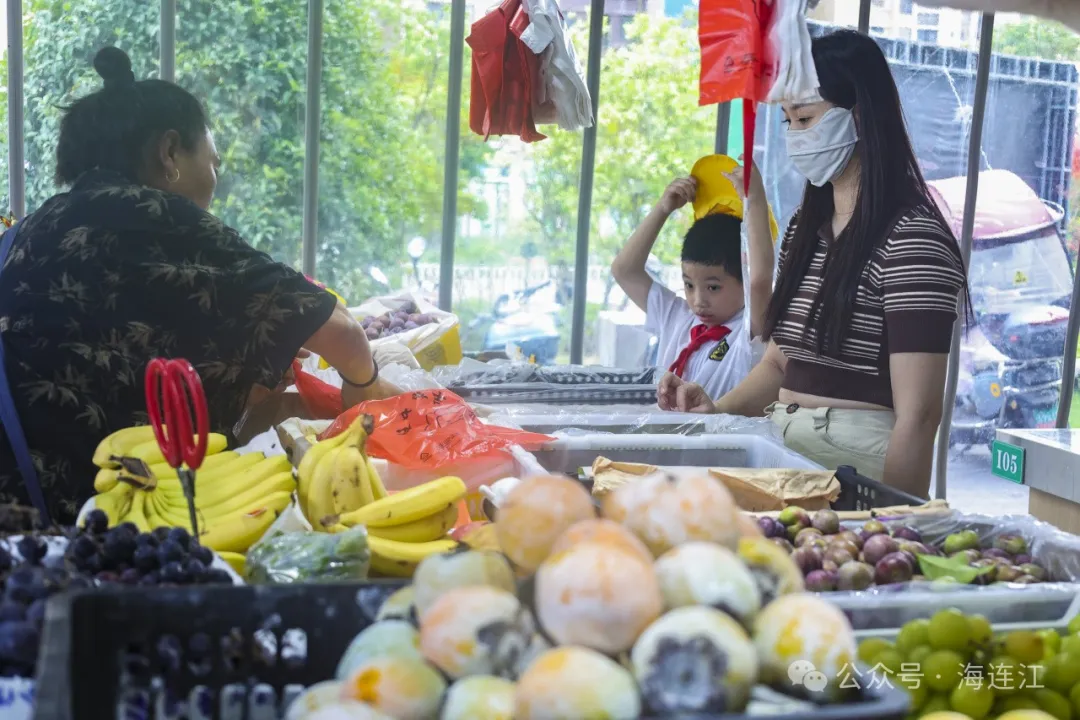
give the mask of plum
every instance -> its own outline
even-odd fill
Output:
[[[790,555],[795,549],[792,543],[785,537],[770,538],[773,543]]]
[[[1039,582],[1045,581],[1047,574],[1044,568],[1033,562],[1028,562],[1018,566],[1018,569],[1023,573],[1034,578]]]
[[[878,520],[872,519],[864,523],[862,530],[866,537],[882,534],[887,534],[887,529],[885,525]]]
[[[996,576],[996,580],[999,582],[1014,582],[1023,574],[1017,567],[1009,565],[1011,566],[1003,566],[999,567]]]
[[[1022,574],[1012,582],[1019,584],[1037,584],[1041,581],[1034,577],[1026,574]]]
[[[974,579],[973,584],[980,585],[987,585],[996,582],[1000,567],[992,558],[983,558],[972,563],[972,567],[980,569],[989,568],[989,570],[978,575]]]
[[[368,328],[364,330],[368,340],[373,340],[378,339],[380,333],[372,328]]]
[[[405,331],[415,330],[420,327],[418,324],[410,320],[404,324],[403,329]]]
[[[981,558],[979,551],[971,549],[973,550],[966,550],[954,553],[949,555],[950,559],[964,559],[968,564],[973,563]]]
[[[834,535],[840,531],[840,521],[839,517],[835,511],[828,509],[823,509],[814,513],[811,523],[812,527],[818,530],[825,535]]]
[[[809,514],[803,508],[796,506],[789,506],[781,511],[779,517],[779,521],[786,527],[790,528],[798,525],[800,529],[810,527],[811,521]]]
[[[997,548],[990,548],[982,551],[982,558],[997,558],[1011,560],[1012,556],[1007,551]]]
[[[972,530],[965,530],[960,532],[951,534],[946,537],[943,547],[946,554],[951,555],[961,551],[971,550],[977,548],[979,544],[979,538],[977,533]]]
[[[822,538],[823,536],[822,532],[814,528],[804,528],[799,530],[794,539],[794,544],[797,548],[806,545],[810,540],[815,539]]]
[[[854,560],[855,556],[842,546],[833,543],[825,552],[825,559],[834,563],[838,567]]]
[[[872,585],[874,581],[874,568],[863,562],[850,562],[840,567],[838,572],[837,589],[844,591],[859,591],[864,590]]]
[[[828,538],[828,549],[836,548],[845,551],[854,558],[860,554],[861,550],[860,546],[853,542],[838,535]]]
[[[878,562],[875,568],[875,582],[880,585],[908,582],[915,572],[907,554],[902,552],[894,552],[887,555]]]
[[[834,540],[844,540],[853,544],[856,548],[856,552],[861,551],[863,544],[863,540],[857,532],[850,530],[844,530],[834,536]]]
[[[993,548],[1002,550],[1012,555],[1022,555],[1028,553],[1028,548],[1026,540],[1021,536],[1014,534],[1004,534],[995,538],[993,542]]]
[[[821,570],[823,558],[821,553],[817,548],[802,547],[795,550],[792,555],[792,559],[803,573],[804,576],[815,570]]]
[[[870,537],[864,545],[863,554],[865,562],[871,565],[875,565],[886,556],[899,550],[897,542],[887,535],[879,534]]]
[[[915,529],[906,525],[902,525],[893,529],[892,534],[893,537],[898,540],[906,540],[919,543],[922,543],[922,535]]]
[[[808,574],[806,578],[806,588],[811,591],[816,592],[827,592],[836,590],[838,579],[837,573],[825,570],[815,570]]]
[[[838,572],[840,565],[827,558],[822,561],[822,570],[829,572]]]
[[[1033,558],[1030,554],[1022,553],[1014,556],[1013,560],[1015,565],[1019,566],[1024,564],[1033,562]]]
[[[416,314],[415,322],[421,326],[434,323],[436,321],[432,315],[424,313]]]
[[[757,522],[759,527],[766,538],[782,538],[786,536],[786,528],[776,519],[769,517],[758,517]]]

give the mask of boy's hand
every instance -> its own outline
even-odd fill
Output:
[[[692,177],[676,179],[666,188],[658,205],[659,209],[669,215],[694,200],[697,188],[697,180]]]
[[[749,202],[757,202],[765,200],[765,191],[762,177],[755,163],[751,163],[751,180]],[[739,166],[729,173],[723,174],[735,186],[736,190],[740,197],[745,203],[747,199],[744,195],[744,166]],[[744,162],[744,156],[739,156],[739,162]]]
[[[659,407],[663,410],[690,413],[707,414],[716,413],[715,404],[704,388],[699,385],[687,382],[668,371],[663,377],[658,386],[657,395]]]

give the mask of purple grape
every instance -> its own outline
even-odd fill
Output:
[[[17,543],[16,548],[21,556],[27,563],[34,564],[39,564],[44,558],[47,553],[47,546],[45,542],[37,537],[28,535],[22,537]]]
[[[168,538],[169,533],[171,528],[163,526],[152,530],[151,535],[158,540],[159,544],[163,544]]]
[[[98,509],[94,509],[87,514],[84,527],[88,531],[95,534],[102,534],[108,529],[109,519],[107,514],[103,511]]]
[[[191,535],[185,528],[179,527],[174,527],[169,532],[169,540],[176,543],[185,553],[190,549],[191,541]]]
[[[47,599],[39,599],[30,605],[25,614],[25,619],[40,628],[44,622],[47,604]]]
[[[133,558],[133,566],[138,570],[144,572],[156,570],[159,564],[157,551],[154,547],[145,546],[137,548]]]
[[[129,563],[137,547],[134,537],[120,528],[116,528],[107,534],[103,545],[102,554],[114,565]]]
[[[133,568],[129,568],[121,573],[119,577],[119,581],[124,584],[131,585],[137,584],[141,578],[141,574],[139,570]]]
[[[114,583],[118,582],[119,578],[118,574],[112,571],[104,570],[96,574],[96,579],[101,583]]]
[[[140,578],[139,583],[140,585],[147,586],[157,585],[159,582],[159,574],[156,570],[147,573]]]
[[[80,558],[85,559],[95,554],[98,550],[97,543],[90,537],[86,535],[79,535],[71,544],[71,549],[72,555],[76,558]]]
[[[158,558],[161,565],[165,565],[174,562],[178,562],[183,559],[185,552],[181,546],[171,539],[169,539],[161,544],[158,550]]]
[[[12,558],[8,551],[4,548],[0,546],[0,572],[5,572],[11,568],[13,563]]]
[[[9,622],[0,623],[0,659],[6,662],[23,664],[33,666],[36,662],[40,635],[37,629],[29,622]]]
[[[26,618],[26,607],[17,601],[7,600],[0,603],[0,622],[20,621]]]
[[[206,573],[206,582],[212,584],[232,584],[232,578],[228,572],[222,569],[212,568]]]
[[[146,546],[155,548],[160,544],[158,538],[151,533],[142,533],[136,537],[136,545],[140,547]]]
[[[185,584],[189,578],[188,574],[184,569],[180,562],[173,561],[168,563],[163,566],[160,572],[160,579],[162,583],[175,584]]]
[[[204,566],[208,567],[212,565],[214,558],[212,550],[204,546],[198,545],[191,549],[190,554],[192,558],[200,561]]]
[[[138,527],[133,522],[125,522],[118,525],[114,529],[124,532],[133,538],[140,534]]]
[[[193,583],[197,584],[202,582],[205,578],[207,572],[207,568],[200,560],[193,558],[189,558],[183,565],[185,571]]]

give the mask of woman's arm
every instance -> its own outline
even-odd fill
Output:
[[[715,403],[716,412],[751,417],[763,416],[767,407],[777,401],[785,373],[787,358],[775,343],[770,340],[762,361],[756,365],[742,382]]]
[[[636,230],[632,234],[613,262],[611,268],[613,276],[623,291],[637,307],[647,312],[649,295],[653,282],[645,268],[650,253],[668,217],[676,210],[693,201],[696,191],[696,180],[692,178],[683,178],[672,182],[665,191],[660,201],[650,212]]]
[[[749,197],[744,200],[744,217],[748,241],[748,262],[749,304],[748,313],[752,338],[761,337],[764,328],[767,309],[772,293],[775,258],[768,204],[762,178],[755,164],[751,163],[751,183]],[[744,168],[738,168],[727,176],[741,195],[744,185],[743,178]]]
[[[400,390],[381,378],[368,388],[357,388],[350,384],[364,384],[370,381],[375,373],[374,359],[365,331],[343,304],[338,303],[330,317],[304,344],[305,349],[319,355],[343,377],[342,394],[344,408],[349,408],[365,400],[380,399],[398,394]]]
[[[942,400],[946,381],[948,355],[925,353],[898,353],[890,356],[890,366],[896,421],[886,455],[883,481],[887,484],[919,497],[928,497],[935,437],[943,412]]]

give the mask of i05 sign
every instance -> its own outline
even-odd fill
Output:
[[[1024,483],[1024,449],[999,441],[992,442],[992,475],[1020,484]]]

